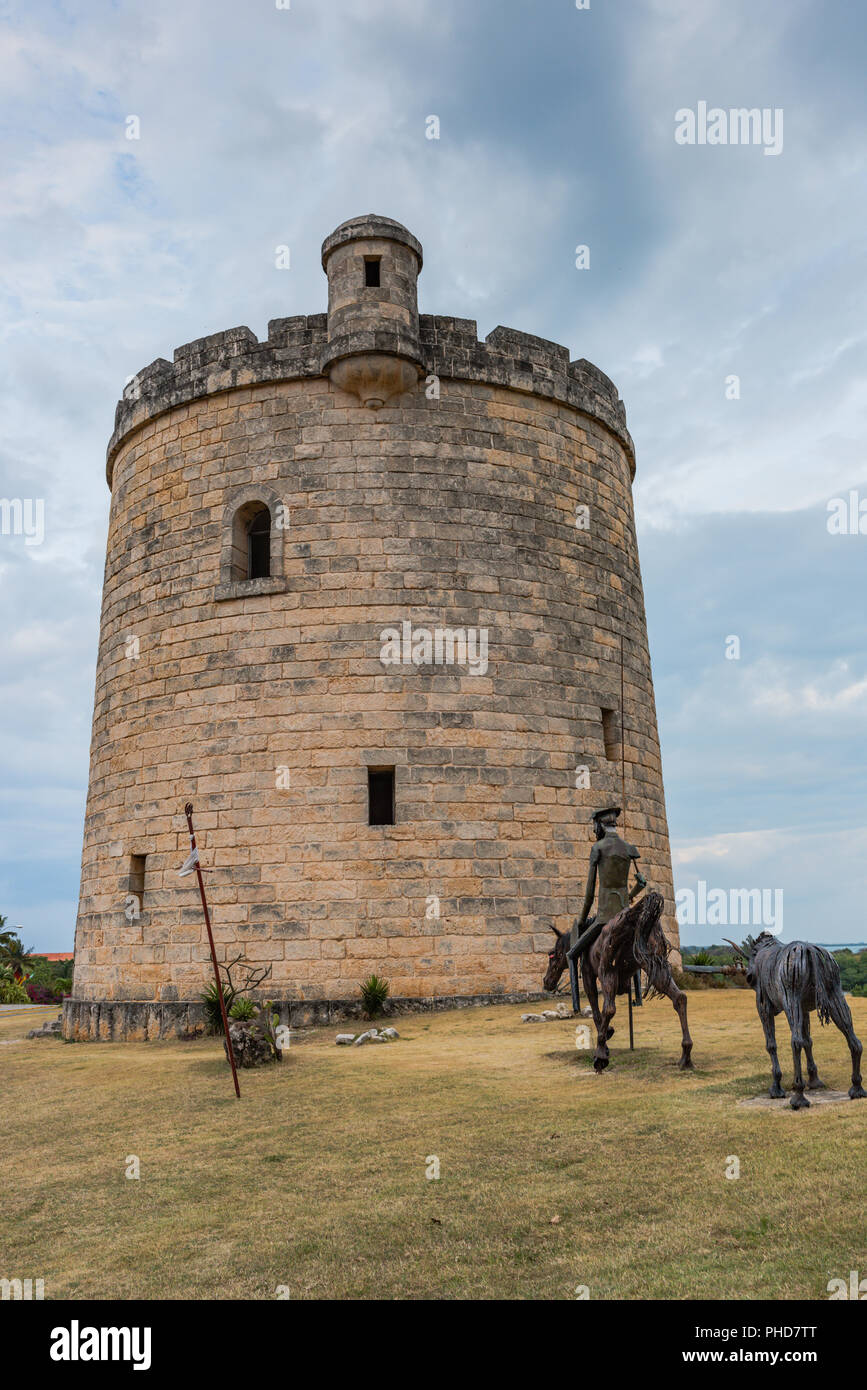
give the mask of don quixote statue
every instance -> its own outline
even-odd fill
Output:
[[[616,1011],[616,996],[629,993],[634,977],[646,974],[649,998],[664,995],[670,998],[682,1024],[682,1050],[678,1067],[690,1070],[692,1043],[687,1024],[687,996],[674,982],[669,957],[670,947],[660,924],[664,903],[661,893],[650,891],[638,904],[629,904],[645,890],[647,882],[637,867],[638,850],[621,838],[617,828],[620,807],[611,807],[593,813],[596,841],[592,849],[582,914],[569,933],[552,928],[557,938],[543,982],[543,988],[553,993],[564,970],[569,969],[574,1012],[579,1008],[577,971],[579,967],[597,1031],[593,1065],[598,1073],[609,1065],[608,1041],[614,1033],[611,1023]],[[633,868],[637,879],[630,891],[629,880]],[[593,917],[588,916],[597,896],[597,911]],[[600,1009],[597,981],[603,995]]]

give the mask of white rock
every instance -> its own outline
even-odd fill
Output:
[[[397,1030],[391,1026],[382,1030],[379,1037],[390,1039],[400,1038]]]
[[[352,1045],[357,1046],[361,1045],[368,1041],[373,1039],[376,1035],[375,1031],[369,1030],[355,1037]]]
[[[355,1034],[346,1033],[337,1035],[335,1041],[337,1045],[349,1045],[354,1042]]]
[[[544,1016],[541,1014],[528,1013],[521,1016],[522,1023],[532,1023],[544,1021]]]

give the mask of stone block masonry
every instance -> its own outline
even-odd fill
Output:
[[[641,849],[643,870],[666,899],[666,929],[677,944],[662,776],[631,491],[635,455],[616,388],[598,369],[546,340],[499,327],[480,343],[474,321],[417,314],[421,246],[404,227],[379,216],[344,223],[323,245],[330,312],[272,321],[266,343],[241,327],[188,344],[134,377],[119,403],[106,468],[112,492],[75,959],[75,997],[66,1007],[66,1034],[84,1039],[194,1033],[210,965],[195,880],[176,876],[187,850],[183,804],[192,799],[219,953],[273,967],[263,993],[302,1020],[353,1017],[360,981],[374,970],[409,1007],[440,1007],[445,1000],[539,999],[552,927],[569,927],[580,906],[595,808],[621,800],[620,641],[625,655],[626,834]],[[424,633],[484,634],[485,663],[428,659]],[[370,824],[369,772],[393,770],[394,823]],[[384,633],[408,624],[419,661],[383,661]],[[254,574],[253,522],[267,511],[263,548]]]

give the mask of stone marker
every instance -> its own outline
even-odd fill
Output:
[[[29,1031],[26,1036],[30,1039],[53,1037],[58,1038],[62,1037],[62,1013],[54,1020],[46,1021],[41,1027]]]

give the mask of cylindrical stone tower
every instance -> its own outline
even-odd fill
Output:
[[[626,836],[640,847],[644,873],[665,895],[668,934],[677,941],[661,768],[631,492],[634,451],[615,386],[596,368],[551,342],[499,327],[479,343],[474,321],[418,314],[416,288],[423,248],[402,225],[373,215],[345,222],[323,244],[329,314],[273,320],[263,343],[244,327],[192,342],[146,368],[123,391],[106,468],[112,492],[73,989],[64,1013],[67,1037],[152,1037],[195,1030],[210,967],[195,879],[176,875],[188,849],[183,804],[193,800],[219,955],[272,969],[262,992],[299,1020],[329,1017],[359,1000],[359,982],[372,972],[389,978],[392,998],[415,1003],[538,997],[554,928],[569,928],[581,904],[595,809],[624,799]]]

